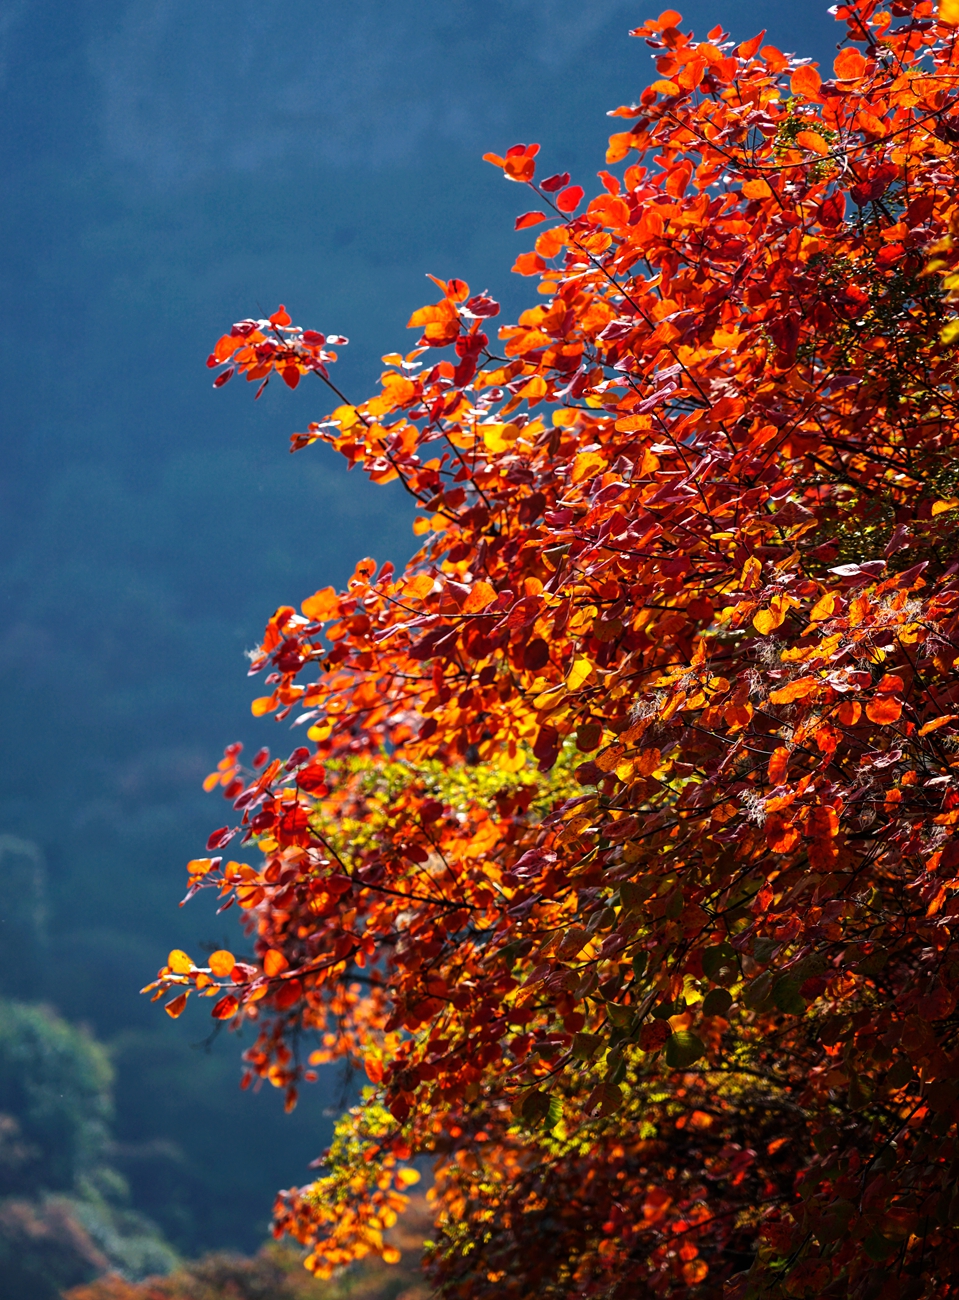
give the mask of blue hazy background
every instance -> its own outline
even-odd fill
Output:
[[[567,170],[590,191],[613,125],[605,111],[633,100],[655,75],[647,47],[626,32],[659,6],[627,0],[330,0],[326,3],[199,0],[0,0],[0,286],[4,313],[0,494],[0,994],[49,1003],[109,1044],[116,1073],[115,1159],[130,1181],[134,1200],[186,1254],[223,1244],[251,1250],[264,1236],[274,1188],[301,1183],[327,1138],[340,1084],[328,1076],[285,1118],[279,1096],[238,1092],[238,1043],[228,1033],[203,1047],[210,1022],[195,1009],[175,1025],[138,993],[172,947],[244,946],[235,928],[201,899],[179,911],[186,862],[225,818],[217,796],[203,796],[199,784],[231,740],[290,748],[289,733],[251,718],[244,656],[274,608],[346,578],[360,555],[400,561],[412,551],[411,510],[395,487],[377,490],[319,446],[290,458],[286,437],[330,408],[321,386],[305,383],[293,394],[274,383],[254,406],[251,387],[238,381],[215,393],[203,360],[232,321],[286,304],[298,324],[350,336],[336,379],[349,395],[368,394],[382,353],[412,345],[404,322],[433,293],[424,273],[460,277],[501,299],[507,320],[532,291],[508,270],[531,236],[512,232],[513,217],[529,204],[480,155],[536,139],[546,172]],[[697,0],[680,8],[701,37],[717,22],[742,40],[766,26],[771,43],[831,63],[839,30],[818,0]]]

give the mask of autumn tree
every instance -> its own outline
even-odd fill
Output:
[[[362,559],[344,592],[329,588],[273,614],[252,666],[267,682],[252,711],[308,728],[289,758],[242,761],[234,744],[212,777],[236,812],[189,868],[190,894],[209,889],[240,910],[256,960],[216,951],[204,966],[175,951],[153,987],[177,1016],[191,995],[209,999],[216,1020],[259,1027],[246,1072],[286,1090],[289,1105],[320,1062],[361,1061],[370,1086],[339,1126],[320,1179],[278,1198],[275,1228],[310,1246],[308,1265],[321,1274],[384,1245],[415,1156],[434,1158],[432,1277],[445,1297],[947,1296],[959,1285],[959,950],[959,673],[957,371],[950,297],[959,285],[959,30],[925,0],[859,0],[837,8],[842,39],[831,77],[755,37],[737,46],[719,26],[697,42],[671,9],[633,31],[653,51],[658,80],[620,109],[595,198],[562,173],[539,179],[536,144],[486,158],[530,195],[516,228],[543,227],[514,267],[539,293],[515,325],[496,326],[498,303],[454,278],[412,320],[414,350],[387,356],[377,394],[353,404],[329,378],[342,339],[295,327],[286,311],[235,325],[209,358],[218,380],[317,377],[338,396],[331,416],[292,438],[294,451],[323,440],[378,483],[399,479],[417,504],[421,549],[403,572]]]

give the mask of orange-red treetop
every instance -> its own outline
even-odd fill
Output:
[[[294,436],[294,449],[322,439],[380,483],[399,478],[418,503],[421,550],[402,574],[363,559],[344,593],[328,588],[273,615],[252,666],[268,675],[252,710],[306,726],[292,756],[243,768],[235,745],[213,775],[236,812],[190,869],[190,892],[210,887],[243,909],[255,956],[215,953],[206,968],[175,952],[158,980],[177,1015],[194,989],[221,1020],[259,1026],[248,1069],[294,1095],[307,1067],[342,1056],[364,1064],[371,1089],[340,1126],[323,1178],[279,1201],[277,1226],[311,1245],[310,1265],[321,1272],[383,1245],[415,1153],[436,1156],[434,1278],[449,1296],[688,1295],[948,1295],[957,1284],[959,889],[959,584],[956,362],[950,323],[959,128],[957,29],[935,19],[929,2],[863,0],[837,9],[848,30],[831,78],[756,38],[736,47],[719,27],[698,43],[671,10],[633,32],[653,49],[659,79],[617,117],[597,198],[561,174],[538,181],[536,145],[487,157],[534,194],[517,227],[544,227],[513,269],[534,282],[540,301],[498,329],[496,302],[453,279],[413,319],[415,350],[386,357],[379,392]],[[218,343],[210,363],[259,381],[328,372],[340,340],[296,328],[283,308],[268,321],[244,321]]]

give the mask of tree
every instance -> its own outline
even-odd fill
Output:
[[[127,1188],[121,1176],[108,1165],[111,1069],[105,1049],[86,1033],[75,1029],[44,1008],[0,1001],[0,1300],[58,1300],[64,1287],[89,1279],[113,1266],[136,1278],[170,1268],[177,1258],[149,1221],[127,1207]]]
[[[211,776],[238,813],[189,867],[191,893],[211,888],[242,911],[256,959],[215,952],[203,968],[175,951],[153,987],[177,1016],[194,990],[223,1022],[260,1026],[246,1072],[295,1093],[320,1061],[362,1059],[371,1086],[339,1127],[321,1179],[278,1200],[276,1227],[312,1247],[307,1264],[320,1273],[383,1246],[413,1155],[435,1157],[433,1276],[445,1296],[941,1296],[959,1283],[959,1045],[957,1037],[959,574],[954,291],[959,62],[955,28],[925,0],[857,0],[836,10],[845,32],[831,79],[755,37],[735,47],[719,26],[697,44],[672,9],[634,30],[653,50],[659,78],[617,117],[597,198],[560,173],[537,182],[536,144],[486,158],[535,196],[516,228],[547,224],[513,270],[538,282],[540,301],[490,340],[498,303],[454,278],[409,323],[421,334],[413,352],[388,356],[377,395],[352,405],[328,377],[342,339],[295,327],[285,310],[232,327],[208,362],[261,383],[316,373],[340,399],[330,418],[293,437],[293,450],[324,440],[379,483],[398,478],[417,503],[421,550],[401,574],[363,559],[344,592],[327,588],[272,615],[251,670],[269,672],[252,712],[310,724],[306,739],[284,762],[261,751],[246,770],[234,744]],[[261,855],[252,865],[224,856],[234,839]]]

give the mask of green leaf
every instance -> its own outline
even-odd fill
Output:
[[[667,1064],[672,1068],[685,1069],[705,1054],[705,1045],[699,1037],[690,1031],[676,1031],[667,1039],[665,1047],[665,1056]]]
[[[708,947],[704,950],[702,962],[704,974],[711,979],[721,967],[730,963],[735,957],[734,949],[726,942],[718,945]]]
[[[538,1090],[534,1090],[525,1096],[520,1107],[520,1115],[525,1122],[532,1126],[537,1125],[548,1118],[552,1100],[549,1094]]]
[[[758,962],[765,963],[769,960],[774,952],[780,945],[778,941],[769,937],[760,937],[755,940],[753,947],[753,954]]]
[[[910,1062],[904,1057],[895,1062],[886,1075],[884,1082],[885,1087],[891,1090],[897,1090],[903,1087],[914,1078],[914,1071]]]
[[[726,1016],[732,1004],[732,995],[725,989],[717,988],[711,990],[705,997],[702,1008],[703,1014],[707,1016]]]
[[[641,979],[645,973],[648,961],[648,952],[641,950],[634,954],[632,961],[633,970],[637,979]]]
[[[764,972],[747,984],[743,996],[743,1001],[746,1006],[752,1009],[759,1009],[766,1003],[771,994],[773,978],[771,972]]]
[[[874,1230],[865,1239],[863,1243],[866,1254],[873,1260],[878,1262],[886,1259],[895,1247],[896,1243],[885,1238],[878,1231]]]
[[[877,974],[881,971],[888,961],[888,954],[878,948],[856,963],[853,969],[856,973],[869,976]]]
[[[623,1029],[628,1028],[632,1020],[634,1013],[634,1008],[621,1006],[615,1003],[607,1002],[605,1005],[605,1010],[610,1021],[615,1027]]]
[[[603,1040],[602,1036],[580,1032],[573,1035],[571,1049],[574,1058],[585,1061],[592,1059],[601,1046]]]
[[[799,980],[790,975],[777,978],[772,989],[772,999],[775,1006],[780,1010],[789,1014],[802,1015],[806,1010],[806,1004],[799,991],[800,985]]]

